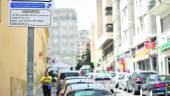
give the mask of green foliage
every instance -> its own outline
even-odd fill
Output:
[[[82,60],[78,60],[77,67],[76,65],[76,70],[78,70],[84,65],[90,65],[92,69],[94,69],[94,65],[91,61],[91,54],[89,49],[86,49],[86,50],[82,56]]]
[[[77,65],[75,69],[78,70],[83,66],[81,65],[83,65],[81,60],[78,60],[78,61]]]

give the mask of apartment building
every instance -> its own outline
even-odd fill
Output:
[[[90,43],[90,32],[87,30],[81,30],[77,32],[76,35],[76,59],[78,60],[82,59],[82,56],[85,51],[86,51],[87,47],[86,45]]]
[[[134,60],[136,68],[135,66],[136,71],[137,70],[156,70],[154,71],[158,70],[156,69],[158,64],[157,63],[157,59],[156,42],[157,42],[156,35],[156,16],[150,15],[149,13],[151,9],[154,5],[155,4],[154,0],[135,0],[134,3],[135,25],[135,36],[133,38],[133,45],[136,49],[135,54],[135,60]]]
[[[114,49],[115,56],[114,54],[115,60],[114,60],[115,62],[116,70],[118,71],[129,72],[130,70],[134,70],[132,59],[133,59],[132,53],[133,47],[133,37],[135,32],[134,15],[134,1],[132,0],[113,0],[113,17],[114,33],[113,31],[114,37],[113,35],[114,40],[114,44],[115,50]]]
[[[112,0],[95,0],[97,1],[96,5],[97,3],[97,30],[98,34],[97,47],[102,53],[100,57],[99,61],[103,61],[101,62],[104,69],[105,69],[110,66],[113,65],[113,31],[112,14]]]
[[[170,30],[169,32],[170,26],[170,10],[169,12],[170,8],[170,1],[168,0],[154,0],[155,3],[150,12],[150,14],[156,16],[157,36],[157,45],[158,59],[159,65],[158,63],[158,68],[157,68],[159,73],[162,74],[170,74],[170,48],[169,50],[170,46]]]
[[[113,0],[113,14],[114,12],[113,17],[114,33],[113,31],[114,37],[114,47],[115,56],[114,54],[115,60],[115,67],[116,65],[118,71],[131,72],[135,70],[155,70],[156,72],[158,64],[157,60],[156,41],[157,43],[156,36],[156,16],[149,14],[151,9],[154,5],[155,4],[154,0]]]
[[[48,56],[52,59],[54,59],[52,63],[62,62],[63,63],[68,64],[73,67],[76,66],[76,42],[77,24],[77,15],[74,9],[64,8],[60,8],[62,9],[54,9],[53,14],[54,12],[54,26],[53,28],[49,28],[49,32],[48,49]]]
[[[8,1],[10,0],[1,0],[0,3],[0,51],[0,77],[1,86],[0,87],[0,95],[3,96],[27,96],[27,52],[28,48],[27,44],[28,34],[28,28],[20,27],[8,27],[8,14],[9,10]],[[46,46],[48,35],[48,29],[46,28],[35,28],[34,36],[34,45],[35,43],[34,50],[34,80],[37,82],[33,82],[35,86],[39,85],[40,80],[39,78],[41,77],[45,70],[46,66]]]

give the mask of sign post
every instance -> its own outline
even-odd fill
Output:
[[[27,43],[28,47],[27,60],[27,96],[34,96],[34,28],[37,27],[51,27],[52,25],[52,4],[51,0],[11,0],[11,2],[9,2],[9,6],[10,12],[9,10],[8,26],[11,27],[27,27],[28,29],[28,39]]]
[[[27,96],[34,96],[33,92],[34,94],[34,84],[33,86],[34,82],[34,27],[28,27],[28,44],[27,42],[28,46],[28,51],[27,55],[28,53],[27,60],[28,63],[27,64]]]

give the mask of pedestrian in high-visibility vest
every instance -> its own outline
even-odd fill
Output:
[[[51,96],[52,80],[52,78],[49,74],[48,71],[45,71],[44,76],[41,77],[41,80],[43,92],[44,96]]]

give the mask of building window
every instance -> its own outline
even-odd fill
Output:
[[[161,19],[161,22],[162,32],[168,31],[166,30],[170,29],[170,13],[169,15]]]
[[[155,5],[155,0],[149,0],[149,9],[153,8]]]
[[[112,7],[106,7],[105,10],[105,15],[112,15]]]
[[[142,32],[144,28],[143,23],[144,25],[143,17],[142,17],[138,20],[140,20],[140,24],[141,30]]]
[[[113,32],[113,24],[106,24],[106,32]]]

